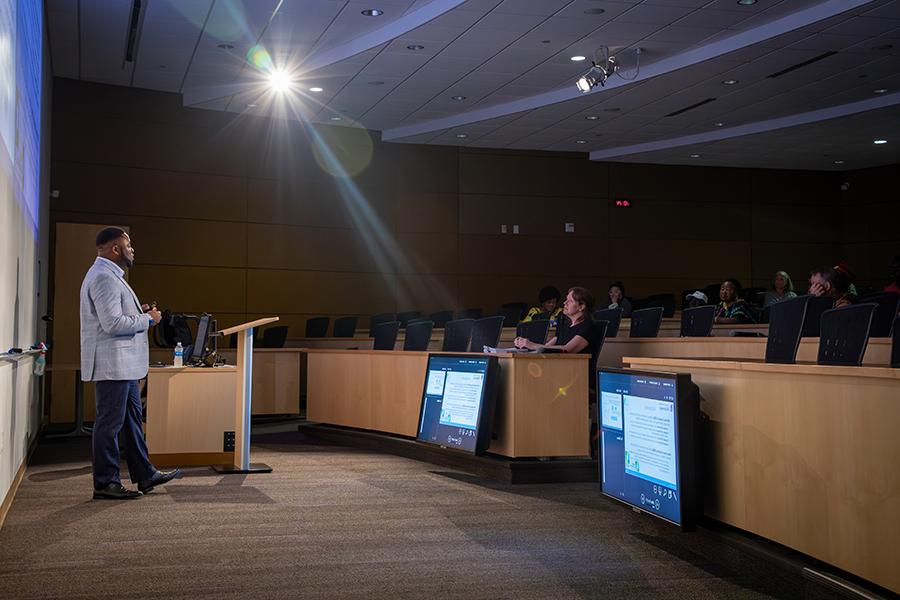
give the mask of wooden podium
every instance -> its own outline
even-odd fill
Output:
[[[280,317],[267,317],[222,330],[218,333],[223,337],[237,333],[237,346],[236,365],[237,369],[235,403],[235,441],[234,464],[212,466],[216,472],[238,474],[271,472],[272,468],[262,463],[250,463],[251,406],[253,343],[254,328],[278,321]]]

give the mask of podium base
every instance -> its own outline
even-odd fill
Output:
[[[214,465],[210,467],[219,474],[240,474],[263,473],[271,473],[273,468],[263,463],[251,463],[248,469],[242,469],[234,465]]]

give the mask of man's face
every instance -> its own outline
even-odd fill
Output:
[[[558,302],[556,298],[551,298],[544,301],[541,306],[544,312],[551,313],[555,311],[557,307]]]
[[[830,289],[830,285],[824,278],[821,273],[815,273],[811,275],[809,280],[810,290],[820,287],[823,292],[827,293]]]
[[[727,281],[721,284],[720,289],[720,300],[724,302],[733,302],[736,298],[736,288],[731,282]]]
[[[117,253],[121,258],[122,263],[124,263],[126,267],[130,268],[133,266],[135,253],[129,236],[126,232],[124,235],[114,242],[114,246],[113,251]]]

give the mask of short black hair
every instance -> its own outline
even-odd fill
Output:
[[[723,283],[731,283],[734,287],[738,296],[742,291],[742,286],[739,280],[735,278],[726,278]]]
[[[108,227],[101,230],[96,237],[96,246],[99,248],[110,242],[126,235],[126,232],[122,229],[118,227]]]
[[[561,298],[561,293],[556,287],[552,286],[544,286],[539,292],[539,303],[542,304],[547,301],[551,299],[556,299],[558,303]]]
[[[617,287],[619,288],[621,292],[623,297],[625,297],[625,287],[622,281],[615,281],[609,285],[608,291],[611,291],[612,287]]]

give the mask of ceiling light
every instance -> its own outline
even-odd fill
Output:
[[[275,69],[269,74],[269,79],[272,89],[278,92],[284,92],[291,88],[291,78],[286,72],[279,69]]]
[[[582,55],[577,55],[570,57],[570,60],[576,62],[580,62],[586,60],[586,57]]]
[[[421,50],[425,48],[423,45],[413,44],[414,45],[409,45],[408,44],[407,49],[417,51],[417,50]]]
[[[699,154],[692,154],[691,153],[690,158],[699,158],[702,156]]]
[[[587,143],[586,140],[576,140],[575,144],[585,144]]]
[[[590,120],[592,121],[599,120],[599,116],[595,115],[589,115],[585,117],[586,120]]]
[[[468,135],[464,133],[458,133],[460,134],[456,134],[456,137],[460,139],[464,139],[468,137]]]
[[[747,6],[751,5],[756,4],[757,0],[737,0],[737,4]]]
[[[316,93],[324,91],[323,88],[319,87],[312,87],[308,89],[312,92],[316,92]]]
[[[466,99],[466,96],[459,95],[455,95],[451,97],[452,100],[457,101],[462,101]]]
[[[597,63],[597,59],[592,61],[592,67],[576,81],[576,87],[582,93],[588,93],[598,85],[603,86],[608,78],[614,73],[618,73],[621,78],[630,81],[636,79],[639,73],[641,48],[634,48],[635,60],[634,74],[626,77],[619,72],[619,63],[616,57],[609,55],[609,49],[605,46],[601,46],[595,53],[595,57],[602,56]],[[571,57],[574,60],[578,57]]]
[[[888,90],[884,88],[881,88],[873,90],[873,93],[878,94],[882,94],[887,92]]]
[[[383,15],[384,11],[380,9],[375,8],[371,9],[367,9],[360,12],[365,16],[374,17]]]
[[[844,164],[844,160],[837,160],[833,161],[835,165],[839,165]]]
[[[723,127],[724,125],[724,123],[722,122],[718,122],[714,123],[714,126],[719,127]]]
[[[254,103],[249,103],[251,104],[247,104],[247,108],[256,108],[258,105]]]
[[[331,116],[330,119],[332,121],[342,121],[342,117],[338,116]]]
[[[727,79],[722,81],[722,83],[725,85],[734,85],[738,83],[738,80],[734,79]]]
[[[221,43],[216,46],[220,49],[226,50],[230,50],[234,49],[235,46],[231,44],[225,43]]]
[[[885,139],[877,139],[872,142],[876,145],[883,145],[887,143],[887,140]]]

